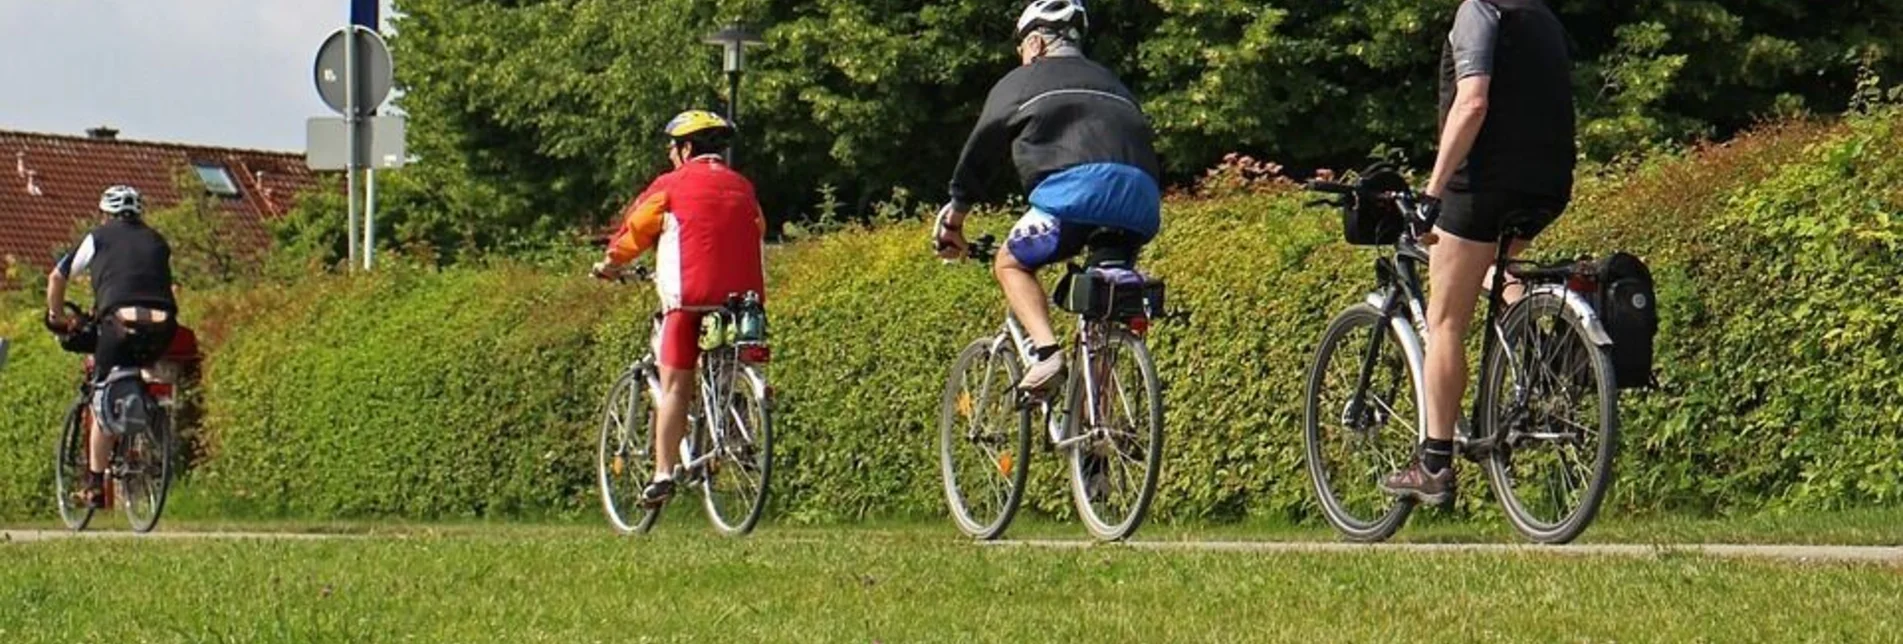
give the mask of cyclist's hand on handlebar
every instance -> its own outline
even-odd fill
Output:
[[[616,280],[620,278],[622,273],[623,267],[614,264],[604,260],[595,263],[591,269],[590,275],[598,279],[607,280]]]
[[[1424,229],[1419,231],[1420,241],[1423,246],[1433,246],[1438,240],[1438,235],[1434,232],[1436,223],[1441,213],[1442,203],[1440,199],[1422,192],[1418,198],[1418,225]]]
[[[956,212],[951,204],[947,204],[938,212],[933,229],[933,247],[938,258],[950,260],[966,257],[969,245],[962,231],[962,223],[955,223],[951,220]]]
[[[53,312],[49,311],[45,315],[43,322],[47,331],[57,334],[65,334],[72,333],[77,327],[77,319],[62,312]]]

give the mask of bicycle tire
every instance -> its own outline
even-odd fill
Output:
[[[1310,369],[1305,394],[1304,454],[1310,477],[1326,521],[1346,539],[1358,542],[1380,542],[1389,538],[1404,525],[1416,504],[1413,500],[1396,498],[1380,490],[1380,478],[1407,463],[1425,425],[1423,366],[1419,355],[1408,351],[1401,330],[1379,310],[1363,303],[1347,308],[1329,322]],[[1358,384],[1365,361],[1365,346],[1347,342],[1358,329],[1370,329],[1369,342],[1375,341],[1372,333],[1385,332],[1391,352],[1376,354],[1377,366],[1393,367],[1390,357],[1398,357],[1407,373],[1408,391],[1413,397],[1415,432],[1392,445],[1383,445],[1379,431],[1407,408],[1388,403],[1386,420],[1380,420],[1379,408],[1367,408],[1372,427],[1349,441],[1362,441],[1377,461],[1346,468],[1362,475],[1364,486],[1353,499],[1343,499],[1346,488],[1338,488],[1327,456],[1329,440],[1323,429],[1339,423],[1345,433],[1358,431],[1347,427],[1349,405],[1366,391],[1353,392],[1342,398],[1340,411],[1330,404],[1326,413],[1340,422],[1324,424],[1323,391],[1336,357],[1346,357],[1354,367],[1349,372]],[[1368,512],[1349,507],[1368,502]]]
[[[954,522],[964,534],[978,540],[994,540],[1004,535],[1022,502],[1028,479],[1031,442],[1032,410],[1017,400],[1016,383],[1022,378],[1022,368],[1009,341],[988,337],[968,344],[956,359],[941,396],[940,465],[946,500]],[[971,446],[988,466],[970,471],[996,472],[1006,485],[1000,498],[995,487],[989,496],[998,503],[995,511],[975,511],[961,482],[960,446]],[[1015,418],[1015,430],[990,426],[980,416],[989,417],[988,411],[995,409],[994,404],[1005,404]],[[979,380],[981,391],[974,397],[969,390],[971,368],[982,364],[984,371]],[[1004,452],[987,452],[984,445],[1003,446]]]
[[[1134,359],[1146,403],[1140,411],[1124,405],[1129,421],[1146,421],[1147,429],[1131,427],[1128,438],[1147,441],[1136,459],[1143,462],[1144,469],[1128,508],[1112,521],[1098,510],[1091,479],[1096,476],[1104,477],[1103,487],[1108,488],[1113,480],[1128,482],[1128,461],[1122,458],[1128,454],[1116,441],[1088,441],[1074,445],[1067,450],[1073,499],[1080,517],[1094,538],[1104,541],[1120,541],[1134,535],[1144,520],[1153,501],[1160,478],[1164,443],[1164,404],[1161,385],[1153,361],[1143,340],[1124,328],[1113,327],[1105,331],[1106,344],[1116,348],[1109,356],[1111,373],[1116,373],[1116,358],[1127,355]],[[1070,381],[1067,411],[1062,436],[1067,439],[1078,434],[1085,398],[1082,374],[1074,368]],[[1087,443],[1098,452],[1109,451],[1116,454],[1123,466],[1121,476],[1111,476],[1115,466],[1106,454],[1087,454],[1084,447]],[[1093,456],[1105,458],[1104,465],[1092,466]],[[1091,467],[1102,467],[1103,472],[1089,473]],[[1104,494],[1106,509],[1111,493],[1106,490]],[[1127,399],[1127,393],[1119,386],[1120,397]],[[1097,399],[1104,402],[1108,397],[1100,395]],[[1100,353],[1093,358],[1106,359]]]
[[[118,443],[125,465],[132,473],[123,478],[119,497],[129,525],[134,533],[148,533],[157,527],[167,501],[173,472],[173,446],[169,414],[155,402],[147,399],[153,421],[146,429],[121,436]]]
[[[661,508],[647,508],[640,503],[641,489],[653,474],[652,446],[653,404],[647,384],[652,367],[644,363],[627,369],[614,382],[603,400],[597,454],[597,484],[604,512],[612,527],[624,534],[647,533],[658,521]]]
[[[97,511],[77,497],[81,477],[85,476],[87,469],[89,431],[86,423],[87,405],[86,398],[82,397],[74,402],[65,416],[63,426],[55,452],[55,481],[56,505],[63,522],[69,530],[76,532],[84,531]]]
[[[1501,346],[1482,369],[1480,397],[1483,436],[1498,437],[1485,462],[1490,482],[1512,526],[1531,541],[1544,544],[1564,544],[1576,539],[1593,521],[1611,485],[1619,438],[1616,385],[1608,348],[1589,342],[1584,323],[1570,311],[1561,295],[1533,292],[1509,309],[1499,327],[1506,333]],[[1550,520],[1537,515],[1521,492],[1516,465],[1527,460],[1520,446],[1536,439],[1516,439],[1513,434],[1500,434],[1504,424],[1513,422],[1515,400],[1500,401],[1503,387],[1517,387],[1524,384],[1529,400],[1524,407],[1553,409],[1560,404],[1549,398],[1532,405],[1534,393],[1572,386],[1584,391],[1590,385],[1596,406],[1600,440],[1592,453],[1589,476],[1577,506]],[[1548,377],[1507,384],[1505,377],[1514,372],[1509,361],[1526,349]],[[1542,345],[1543,334],[1534,325],[1549,320],[1555,327],[1549,330],[1556,341]],[[1559,484],[1568,484],[1562,466]],[[1556,460],[1565,465],[1563,446]],[[1589,370],[1585,375],[1577,370],[1582,367]]]
[[[738,537],[751,533],[763,516],[771,490],[773,439],[769,391],[765,377],[752,365],[741,365],[735,372],[736,382],[727,404],[729,428],[739,427],[739,431],[730,431],[718,454],[709,463],[711,467],[702,479],[703,505],[715,529],[727,536]],[[744,512],[736,519],[725,515],[716,499],[722,495],[715,490],[722,480],[733,480],[721,474],[725,472],[742,471],[749,455],[758,474],[754,495],[743,502]],[[746,400],[758,415],[750,418],[732,403]],[[701,445],[712,445],[711,441],[701,441]]]

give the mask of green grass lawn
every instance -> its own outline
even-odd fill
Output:
[[[1151,552],[1124,548],[1050,549],[977,547],[952,536],[941,526],[769,529],[748,540],[722,539],[678,520],[650,538],[620,538],[580,526],[414,525],[399,535],[317,541],[101,540],[0,544],[0,642],[139,641],[950,641],[1893,641],[1903,626],[1903,570],[1873,566],[1787,564],[1672,555],[1647,558],[1605,558],[1512,553],[1295,553]]]

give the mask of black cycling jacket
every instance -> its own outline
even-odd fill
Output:
[[[1161,183],[1153,142],[1154,132],[1134,96],[1110,70],[1082,56],[1046,57],[1011,71],[992,88],[978,122],[963,149],[949,187],[954,206],[962,210],[993,196],[983,192],[1008,153],[1027,192],[1053,173],[1086,163],[1119,163],[1139,168]]]

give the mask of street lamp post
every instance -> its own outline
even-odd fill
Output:
[[[763,44],[759,36],[748,31],[738,23],[732,23],[722,29],[703,38],[703,43],[721,46],[723,53],[723,70],[728,80],[727,118],[735,127],[735,140],[728,152],[728,161],[730,165],[735,163],[735,150],[738,146],[739,130],[738,111],[737,107],[740,81],[744,65],[744,53],[746,46]]]

